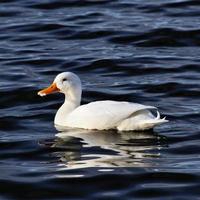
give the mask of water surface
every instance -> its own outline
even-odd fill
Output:
[[[0,5],[0,61],[1,65],[0,96],[0,149],[0,167],[1,171],[0,182],[0,199],[97,199],[101,200],[130,199],[200,199],[200,161],[199,110],[200,84],[199,80],[200,70],[199,66],[200,58],[199,54],[200,38],[200,2],[193,0],[169,0],[165,1],[117,0],[72,0],[68,1],[54,0],[35,1],[29,0],[1,0]],[[152,132],[133,132],[121,133],[114,131],[101,131],[67,130],[60,132],[55,129],[53,122],[56,111],[62,103],[64,97],[60,94],[54,95],[43,98],[37,96],[37,91],[50,83],[57,74],[64,71],[71,71],[79,75],[83,83],[83,93],[82,104],[97,100],[104,100],[108,99],[137,102],[158,107],[160,111],[171,122],[157,128]]]

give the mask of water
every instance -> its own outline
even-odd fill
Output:
[[[120,199],[128,200],[133,199],[200,199],[200,159],[199,110],[200,84],[199,80],[200,70],[199,66],[200,58],[199,54],[200,38],[200,2],[193,0],[144,1],[136,0],[98,0],[76,1],[46,0],[42,1],[22,0],[0,1],[0,75],[0,133],[0,199],[77,199],[113,200]],[[114,131],[98,131],[70,130],[59,132],[54,128],[53,121],[55,113],[63,100],[63,96],[59,94],[42,98],[37,95],[37,91],[50,84],[56,74],[64,71],[72,71],[78,74],[83,82],[83,104],[96,100],[108,99],[130,101],[157,106],[161,112],[171,122],[156,128],[154,132],[136,133],[132,132],[124,133],[118,133]]]

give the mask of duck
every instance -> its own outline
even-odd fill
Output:
[[[91,102],[87,104],[81,105],[82,87],[81,81],[79,77],[74,73],[70,72],[62,72],[56,76],[52,84],[48,87],[38,92],[38,95],[43,96],[58,92],[63,93],[65,97],[64,103],[62,105],[58,110],[55,116],[54,121],[55,126],[75,128],[94,130],[109,130],[114,129],[120,131],[141,131],[153,129],[156,126],[168,122],[165,117],[161,118],[157,108],[153,106],[145,105],[137,103],[122,101],[105,100],[101,101],[97,101]],[[155,110],[157,114],[153,114]]]

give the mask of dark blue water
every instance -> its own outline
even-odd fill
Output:
[[[1,0],[0,6],[0,107],[0,199],[38,199],[68,199],[72,200],[87,199],[101,200],[158,199],[194,200],[200,198],[200,114],[199,100],[200,94],[200,2],[196,0],[159,0],[155,1],[129,0],[51,0],[38,1],[28,0]],[[55,113],[63,101],[63,96],[59,94],[42,98],[36,95],[38,90],[47,86],[57,74],[64,71],[72,71],[79,75],[83,82],[83,104],[97,100],[108,99],[130,101],[157,106],[161,112],[170,122],[157,128],[153,132],[137,133],[133,132],[119,133],[112,131],[93,131],[71,130],[60,133],[54,128],[53,122]]]

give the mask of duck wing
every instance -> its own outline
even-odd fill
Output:
[[[72,127],[88,129],[96,129],[100,130],[109,129],[115,129],[119,123],[123,120],[127,118],[137,111],[151,109],[156,109],[156,107],[143,105],[141,104],[133,103],[129,102],[109,101],[98,101],[83,105],[82,105],[77,108],[68,115],[66,123],[67,126]]]

